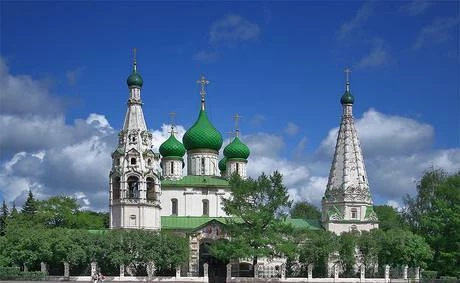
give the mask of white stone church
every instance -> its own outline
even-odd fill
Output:
[[[133,70],[127,80],[129,95],[123,128],[120,132],[118,146],[112,154],[113,163],[110,173],[110,228],[168,230],[183,233],[189,237],[191,251],[188,265],[182,267],[182,273],[193,276],[202,275],[204,261],[217,271],[225,266],[210,255],[208,248],[211,243],[225,236],[222,228],[225,224],[226,215],[222,206],[222,198],[232,197],[227,177],[237,172],[242,178],[247,178],[247,168],[250,149],[240,140],[238,128],[232,141],[223,150],[224,157],[219,161],[219,152],[222,148],[223,141],[221,133],[213,126],[206,113],[206,85],[210,82],[203,76],[197,81],[200,85],[201,105],[197,120],[185,133],[181,142],[175,138],[174,126],[172,126],[170,137],[159,147],[159,153],[152,150],[152,136],[146,125],[142,108],[141,92],[143,80],[137,69],[136,60],[134,59]],[[324,229],[338,233],[354,230],[363,231],[378,227],[378,220],[374,211],[361,149],[353,121],[352,110],[354,99],[350,91],[350,84],[347,77],[345,94],[341,97],[343,112],[333,161],[325,194],[322,203],[322,221],[299,219],[288,219],[295,227],[311,229]],[[183,172],[186,163],[187,172]]]

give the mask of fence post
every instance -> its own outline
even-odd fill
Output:
[[[259,269],[259,263],[257,263],[253,266],[254,270],[254,278],[258,278],[259,272],[258,273]]]
[[[28,272],[28,268],[26,264],[24,262],[23,267],[24,272]]]
[[[226,266],[226,275],[227,281],[231,279],[232,268],[232,264],[230,263],[229,262]]]
[[[155,263],[153,262],[149,262],[147,265],[147,274],[149,279],[150,279],[154,276],[156,269]]]
[[[416,267],[415,270],[415,280],[419,280],[420,278],[420,267]]]
[[[390,272],[390,267],[389,265],[385,265],[385,282],[389,282]]]
[[[408,279],[408,267],[409,266],[405,265],[403,271],[403,279],[406,280]]]
[[[281,278],[284,279],[286,278],[286,265],[284,262],[281,266]]]
[[[69,278],[69,276],[70,266],[68,262],[64,262],[64,276],[65,278]]]
[[[47,267],[45,262],[41,262],[40,265],[40,271],[46,273],[47,273]]]
[[[335,264],[334,267],[334,279],[338,279],[339,277],[339,271],[338,264]]]
[[[176,278],[180,278],[181,276],[181,266],[179,265],[177,266],[176,267]]]
[[[204,277],[207,278],[208,276],[208,271],[209,265],[206,263],[204,263],[203,267],[204,273]]]
[[[313,278],[312,277],[313,264],[309,264],[307,268],[308,268],[308,278],[309,280]]]
[[[119,275],[120,277],[124,277],[125,268],[124,264],[121,264],[119,268]]]
[[[360,280],[363,281],[365,280],[365,266],[363,263],[360,267]]]
[[[95,262],[91,262],[91,275],[96,274],[97,274],[97,263]]]

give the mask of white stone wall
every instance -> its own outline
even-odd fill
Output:
[[[228,175],[230,176],[234,173],[236,172],[241,178],[246,179],[247,177],[247,162],[242,161],[238,160],[230,160],[226,163]]]
[[[207,150],[199,151],[187,151],[187,175],[197,175],[220,176],[220,172],[218,166],[218,152],[214,151]],[[203,164],[203,158],[204,160],[204,167]]]
[[[223,210],[222,205],[222,197],[227,198],[231,197],[228,189],[220,188],[222,189],[212,188],[168,188],[170,187],[162,189],[161,202],[162,205],[161,216],[168,216],[172,215],[172,199],[177,199],[178,205],[178,216],[203,216],[203,200],[208,200],[209,206],[209,217],[223,217],[227,216]]]
[[[352,231],[355,226],[357,231],[369,231],[369,230],[378,228],[378,224],[376,223],[365,223],[367,222],[361,223],[336,223],[331,222],[327,223],[324,223],[324,228],[328,231],[334,232],[335,234],[339,235],[344,232],[348,232]]]
[[[164,158],[161,163],[162,163],[162,176],[166,179],[177,180],[183,177],[183,162],[182,160],[172,159],[166,159]]]

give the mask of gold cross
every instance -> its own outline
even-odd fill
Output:
[[[204,75],[201,75],[200,79],[195,82],[201,85],[201,87],[200,91],[202,106],[202,110],[204,110],[204,106],[206,91],[206,84],[207,86],[210,82],[206,79]]]
[[[237,112],[233,117],[235,121],[235,129],[236,137],[239,137],[239,119],[243,116],[240,116]]]
[[[352,70],[351,72],[351,70],[348,66],[344,71],[346,75],[346,82],[349,82]]]

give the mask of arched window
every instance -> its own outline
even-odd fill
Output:
[[[152,201],[156,199],[155,190],[155,182],[153,178],[149,177],[146,179],[147,191],[147,200]]]
[[[172,211],[171,214],[177,216],[178,214],[178,200],[174,198],[174,199],[171,200],[172,207]]]
[[[134,157],[132,157],[130,161],[131,165],[136,165],[136,158]]]
[[[202,201],[203,205],[203,215],[205,216],[209,216],[209,201],[206,199]]]
[[[147,161],[147,165],[150,166],[152,166],[152,163],[150,157]]]
[[[133,198],[138,198],[139,196],[139,180],[138,178],[134,176],[130,176],[127,181],[128,189],[128,198],[132,199]]]
[[[236,171],[238,175],[239,173],[239,163],[236,163]]]
[[[171,162],[170,167],[171,174],[174,174],[174,162]]]
[[[357,217],[357,209],[356,208],[352,208],[351,211],[351,217],[352,219],[356,219]]]
[[[116,200],[120,198],[120,177],[116,177],[112,179],[112,196],[113,200]]]
[[[203,156],[201,159],[201,174],[204,175],[205,175],[205,159]]]

